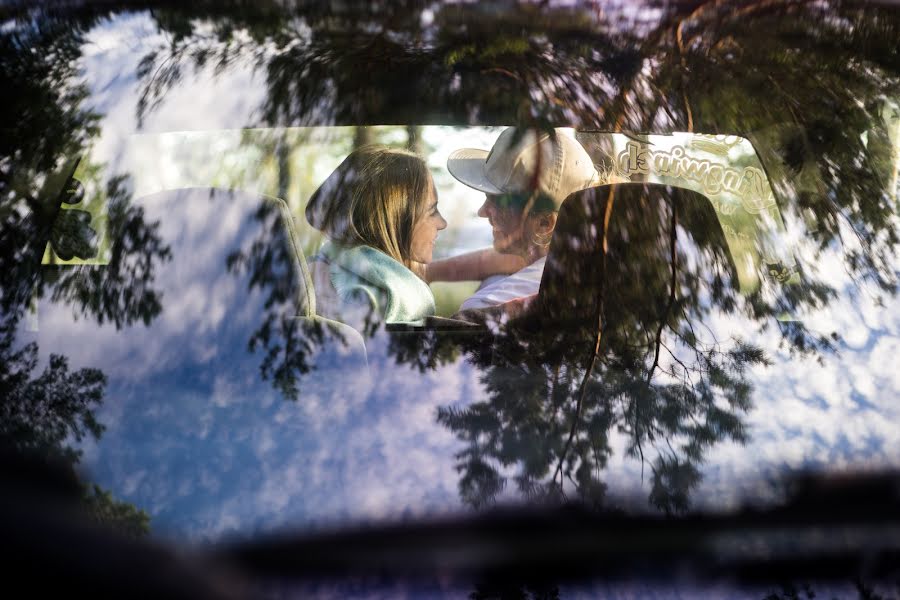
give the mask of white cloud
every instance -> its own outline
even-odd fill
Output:
[[[141,482],[146,477],[147,471],[142,469],[137,471],[126,477],[123,483],[122,492],[127,495],[131,495],[134,494]]]

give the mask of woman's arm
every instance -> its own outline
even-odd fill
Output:
[[[525,267],[525,261],[520,256],[509,254],[501,254],[491,248],[487,248],[432,262],[425,265],[418,263],[413,263],[412,270],[428,283],[436,281],[466,281],[475,280],[480,281],[492,275],[501,274],[511,274]]]

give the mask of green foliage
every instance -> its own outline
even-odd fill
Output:
[[[500,37],[489,40],[485,45],[470,44],[455,48],[446,55],[444,61],[447,66],[452,67],[458,63],[468,60],[474,62],[481,63],[485,61],[496,61],[496,65],[502,65],[506,59],[524,54],[529,50],[530,45],[527,39],[511,37]]]
[[[475,292],[478,286],[478,282],[435,282],[430,285],[435,296],[436,312],[437,316],[449,317],[459,311],[459,308],[464,301]]]
[[[70,371],[67,358],[51,353],[47,367],[38,375],[32,376],[38,365],[38,348],[34,342],[13,350],[15,322],[5,322],[0,330],[0,440],[22,454],[32,454],[62,461],[74,472],[82,452],[72,445],[87,438],[99,439],[105,427],[97,420],[94,411],[102,404],[107,377],[99,370],[87,368]],[[132,504],[115,500],[110,493],[95,485],[85,484],[83,495],[83,505],[92,519],[135,538],[149,533],[150,516]]]
[[[69,445],[70,440],[81,441],[87,436],[97,439],[103,433],[103,426],[95,418],[94,411],[102,401],[107,378],[98,369],[80,369],[71,373],[66,357],[54,354],[50,356],[49,363],[37,377],[31,377],[38,366],[38,348],[34,342],[13,350],[15,322],[5,322],[0,328],[0,390],[3,390],[0,405],[0,436],[18,450],[59,456],[74,466],[81,453]]]
[[[111,493],[92,483],[84,493],[83,501],[90,517],[96,522],[131,537],[140,537],[150,534],[150,516],[143,510],[129,503],[119,501],[112,497]]]
[[[161,245],[155,226],[147,226],[140,211],[131,208],[129,193],[122,179],[111,178],[108,189],[110,234],[119,240],[107,269],[41,267],[41,258],[49,241],[61,258],[94,256],[97,249],[89,212],[74,208],[60,209],[62,203],[77,204],[84,198],[66,196],[65,184],[80,156],[99,131],[100,115],[84,106],[89,90],[81,79],[80,57],[86,34],[102,16],[86,10],[75,18],[59,14],[36,17],[21,14],[6,21],[0,35],[0,68],[12,93],[4,95],[4,110],[0,112],[0,198],[0,269],[5,274],[0,285],[0,439],[15,450],[61,461],[74,472],[80,459],[79,442],[99,439],[105,429],[94,414],[103,402],[107,376],[97,368],[70,369],[68,357],[52,353],[42,365],[36,343],[16,345],[16,332],[29,303],[43,297],[68,302],[83,315],[121,326],[141,319],[147,324],[162,308],[152,287],[154,264],[168,257],[168,249]],[[129,504],[120,502],[95,486],[85,488],[84,504],[98,519],[119,526],[134,536],[148,532],[149,516]]]
[[[89,212],[78,210],[65,210],[60,212],[54,222],[51,232],[50,242],[56,254],[64,260],[70,260],[75,257],[84,259],[93,257],[97,255],[97,249],[95,245],[96,232],[91,227],[91,216]]]

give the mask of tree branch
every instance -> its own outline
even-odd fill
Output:
[[[593,351],[580,386],[580,392],[575,413],[567,440],[559,459],[557,467],[553,477],[554,482],[558,474],[560,478],[560,491],[563,483],[562,470],[564,461],[574,439],[586,395],[587,385],[597,360],[602,339],[605,289],[607,242],[607,235],[608,227],[615,197],[615,186],[610,186],[604,218],[600,234],[601,261],[600,268],[601,278],[596,317],[597,329]]]
[[[672,213],[670,231],[670,251],[671,273],[670,292],[668,302],[664,313],[660,321],[655,338],[655,355],[654,360],[648,372],[646,381],[649,386],[655,370],[658,365],[662,341],[662,333],[668,322],[670,314],[676,300],[677,278],[677,227],[678,223],[677,212],[677,202],[673,197],[672,204]]]

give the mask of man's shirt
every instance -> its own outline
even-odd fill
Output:
[[[542,257],[519,271],[510,275],[497,275],[485,279],[479,289],[460,306],[460,310],[479,309],[499,305],[520,298],[532,296],[538,293],[546,258]]]

